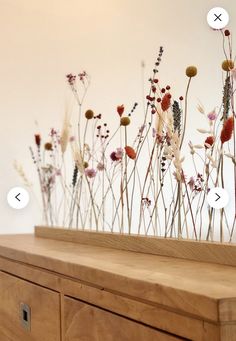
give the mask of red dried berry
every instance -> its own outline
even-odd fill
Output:
[[[124,112],[124,105],[120,105],[118,106],[117,107],[117,113],[119,114],[120,118]]]
[[[180,96],[179,99],[181,101],[184,99],[183,96]]]
[[[154,83],[158,83],[158,79],[154,79],[153,81]]]
[[[37,147],[40,147],[41,142],[41,138],[40,134],[35,134],[35,145],[36,143]]]
[[[230,32],[227,28],[224,32],[224,33],[226,37],[229,36],[230,36]]]

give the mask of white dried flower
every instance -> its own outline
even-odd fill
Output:
[[[233,164],[236,165],[236,157],[235,159],[234,155],[227,153],[224,154],[224,155],[232,160]]]
[[[210,160],[211,164],[211,165],[213,168],[217,168],[217,165],[216,160],[214,160],[212,156],[209,154],[207,154],[207,158]]]
[[[28,179],[25,173],[21,164],[20,164],[15,160],[13,164],[14,168],[22,179],[23,180],[23,184],[27,187],[31,187],[32,185],[32,184]]]
[[[165,120],[166,113],[164,112],[158,112],[157,110],[156,121],[156,127],[157,135],[161,136],[163,135],[163,131]]]
[[[66,151],[70,136],[70,123],[68,115],[68,114],[66,111],[63,123],[63,125],[61,133],[60,142],[62,154],[66,153],[64,152]]]
[[[194,148],[197,149],[203,149],[205,147],[201,145],[194,145]]]
[[[82,158],[81,151],[80,151],[78,146],[77,143],[71,143],[71,146],[73,158],[76,165],[77,166],[80,173],[84,173],[84,163]]]
[[[204,105],[198,104],[197,109],[200,113],[204,115],[205,114],[205,110],[203,106]]]
[[[197,129],[197,131],[203,134],[210,134],[211,132],[211,131],[203,129],[199,129],[201,128]]]

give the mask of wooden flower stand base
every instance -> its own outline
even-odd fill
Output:
[[[236,340],[236,246],[223,244],[166,239],[153,237],[136,236],[42,227],[35,227],[35,235],[0,235],[0,340],[65,341],[144,341],[195,340],[216,341],[220,340],[229,341]]]

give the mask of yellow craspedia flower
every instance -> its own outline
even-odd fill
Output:
[[[224,60],[222,63],[222,68],[223,70],[228,72],[229,71],[233,69],[234,67],[234,62],[231,60]]]
[[[87,118],[88,120],[93,118],[94,116],[94,112],[93,111],[89,109],[89,111],[88,109],[85,113],[86,120]]]
[[[126,116],[127,117],[121,117],[120,121],[120,125],[123,126],[128,126],[130,123],[130,118]]]
[[[196,76],[197,74],[197,68],[194,66],[188,66],[186,69],[186,73],[187,77],[191,78]]]

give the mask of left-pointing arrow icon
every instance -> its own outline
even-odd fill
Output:
[[[19,193],[14,197],[19,201],[20,203],[20,201],[19,197],[21,193]]]
[[[10,207],[18,210],[23,209],[28,205],[29,201],[29,194],[27,190],[21,187],[12,187],[14,188],[10,189],[7,195],[7,201]]]

